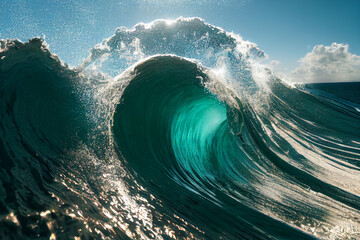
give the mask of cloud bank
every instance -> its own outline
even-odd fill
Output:
[[[289,78],[294,82],[310,83],[317,82],[341,82],[360,81],[360,56],[352,54],[348,51],[349,46],[347,44],[337,43],[332,43],[331,46],[318,45],[313,48],[312,52],[306,54],[304,58],[300,59],[300,66],[289,74]]]

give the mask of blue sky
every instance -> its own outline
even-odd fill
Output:
[[[360,55],[360,1],[340,0],[221,0],[128,0],[124,1],[118,0],[88,0],[58,0],[1,0],[0,5],[0,39],[9,38],[17,38],[24,40],[37,36],[45,36],[46,40],[50,45],[50,49],[66,62],[74,66],[80,63],[82,59],[88,55],[88,50],[97,43],[112,35],[117,27],[124,26],[130,28],[139,22],[150,22],[158,18],[175,19],[180,16],[187,17],[197,16],[212,24],[241,35],[244,39],[254,42],[269,55],[270,59],[279,61],[281,70],[286,72],[295,69],[299,64],[298,60],[311,52],[315,45],[329,46],[334,42],[348,44],[348,51],[353,54]]]

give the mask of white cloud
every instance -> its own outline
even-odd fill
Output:
[[[312,52],[306,54],[304,58],[300,59],[300,66],[290,73],[288,76],[293,82],[301,82],[305,83],[316,82],[337,82],[360,81],[360,56],[351,53],[348,50],[349,45],[345,44],[332,43],[331,46],[318,45],[313,48]]]

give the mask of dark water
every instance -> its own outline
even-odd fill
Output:
[[[34,39],[25,44],[17,41],[2,41],[0,56],[0,239],[317,239],[360,239],[360,126],[359,83],[316,84],[290,87],[266,69],[260,69],[253,61],[265,55],[253,44],[197,19],[179,19],[174,22],[158,21],[150,25],[138,25],[132,30],[120,28],[116,34],[91,50],[91,55],[81,66],[71,69],[48,51],[41,39]]]
[[[346,82],[344,83],[326,83],[308,84],[305,86],[309,89],[313,89],[318,90],[324,92],[328,94],[331,94],[344,100],[347,100],[355,103],[360,104],[360,82]]]

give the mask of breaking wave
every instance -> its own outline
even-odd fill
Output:
[[[14,40],[1,40],[0,45],[0,184],[0,235],[2,239],[31,239],[38,238],[69,239],[77,237],[84,239],[309,239],[355,239],[359,237],[360,227],[359,175],[360,165],[360,124],[359,101],[342,97],[344,93],[308,85],[291,87],[256,62],[266,56],[255,44],[245,41],[241,37],[206,23],[198,18],[180,18],[175,21],[158,20],[150,24],[138,24],[132,29],[119,28],[114,35],[92,49],[89,57],[78,68],[70,68],[49,51],[43,40],[36,38],[24,43]],[[353,87],[347,87],[348,91],[355,91],[359,86],[354,83]]]

